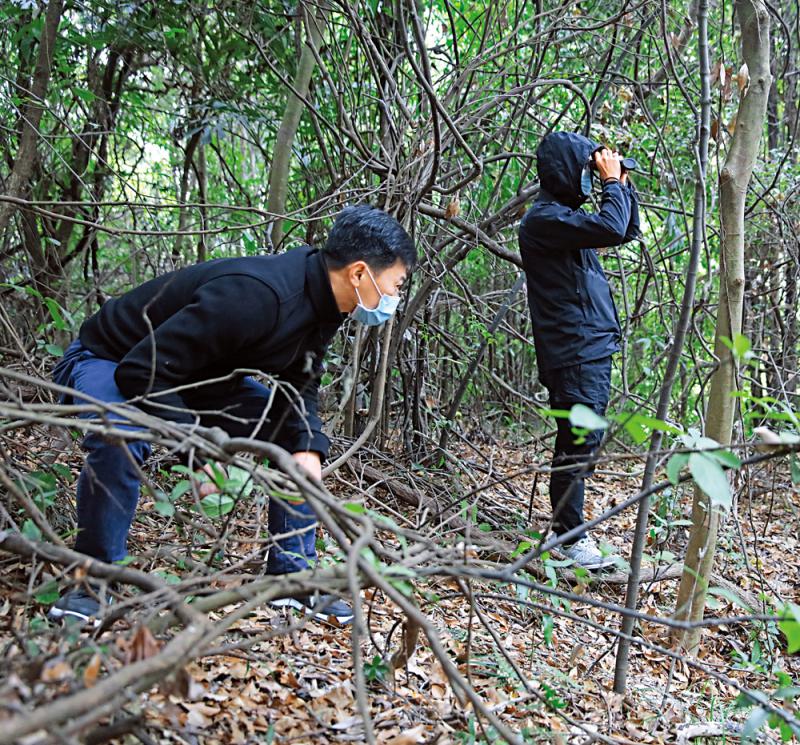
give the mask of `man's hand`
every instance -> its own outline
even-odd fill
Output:
[[[623,176],[621,162],[621,157],[618,152],[603,147],[603,149],[595,152],[594,156],[600,180],[602,182],[609,178],[615,178],[621,181]]]
[[[292,456],[300,467],[304,469],[311,477],[317,481],[322,481],[322,476],[321,459],[319,453],[312,451],[294,452]]]

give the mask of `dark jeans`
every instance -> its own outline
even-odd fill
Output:
[[[138,501],[140,488],[140,468],[152,451],[149,443],[130,439],[125,445],[116,444],[102,434],[88,433],[81,444],[88,454],[77,485],[78,534],[75,545],[77,551],[107,562],[119,561],[125,557],[127,538]],[[223,399],[202,393],[202,388],[186,400],[191,409],[199,411],[202,426],[219,426],[231,436],[255,437],[281,444],[273,435],[271,420],[276,420],[271,411],[269,419],[263,415],[270,399],[270,389],[246,377],[232,394],[227,392]],[[279,538],[269,551],[266,570],[274,575],[307,569],[315,559],[315,518],[311,507],[305,502],[285,506],[279,499],[271,498],[269,512],[269,532],[272,537],[296,531],[304,532],[285,538]],[[117,387],[113,376],[118,363],[99,358],[75,341],[70,346],[53,372],[55,383],[73,388],[78,392],[105,403],[123,404],[126,399]],[[114,426],[133,431],[141,428],[122,423]],[[77,404],[91,401],[76,395],[72,398]],[[84,412],[80,418],[95,419],[97,414]],[[253,431],[264,417],[264,421],[257,433]]]
[[[552,464],[554,470],[551,475],[550,486],[550,499],[553,512],[553,529],[558,535],[583,524],[584,478],[593,474],[592,456],[602,441],[603,431],[599,430],[588,433],[583,444],[575,444],[576,437],[572,432],[572,426],[567,418],[558,418],[556,439]],[[549,392],[551,409],[568,409],[578,403],[584,404],[600,415],[604,415],[608,404],[610,392],[611,356],[598,360],[540,373],[540,379]]]

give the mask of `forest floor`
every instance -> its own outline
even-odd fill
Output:
[[[698,658],[674,660],[657,646],[669,646],[665,627],[647,623],[637,629],[654,648],[632,647],[628,696],[612,693],[618,615],[577,598],[547,614],[553,598],[507,586],[471,581],[472,602],[495,633],[490,635],[452,579],[416,580],[416,597],[460,669],[500,719],[528,742],[695,743],[729,741],[702,737],[736,733],[750,712],[736,706],[740,687],[770,693],[790,679],[800,684],[800,656],[785,656],[785,640],[774,624],[729,623],[706,630]],[[161,685],[131,699],[116,716],[120,734],[98,728],[85,742],[232,743],[331,743],[364,741],[356,700],[349,629],[311,622],[265,606],[235,624],[209,654],[189,664],[183,685]],[[5,670],[0,675],[0,719],[95,683],[142,639],[135,613],[94,637],[86,633],[66,635],[44,619],[57,567],[4,554],[0,556],[0,640]],[[396,745],[493,742],[493,736],[456,697],[438,660],[423,639],[405,667],[391,674],[385,662],[399,643],[401,614],[380,592],[364,591],[370,638],[363,646],[370,705],[378,743]],[[721,536],[716,573],[727,585],[712,598],[707,616],[718,619],[743,614],[730,587],[741,589],[745,596],[800,603],[800,496],[780,469],[770,466],[750,474]],[[660,550],[662,562],[680,561],[686,528],[675,521],[688,515],[691,496],[687,488],[682,494],[666,494],[655,502],[650,554]],[[530,505],[531,475],[483,491],[479,507],[498,507],[524,524],[529,510],[535,515],[547,514],[546,481],[540,480]],[[587,517],[592,517],[638,491],[640,475],[600,470],[587,493]],[[143,557],[154,547],[180,541],[145,496],[131,537],[130,554]],[[55,446],[46,433],[33,430],[16,442],[10,455],[16,469],[42,469],[40,456]],[[653,616],[668,617],[674,608],[677,579],[643,584],[640,608]],[[601,525],[594,535],[627,557],[636,514],[630,509]],[[533,461],[528,448],[485,446],[480,449],[496,474],[517,472]],[[606,604],[623,604],[625,587],[617,571],[608,582],[600,575],[578,593]],[[140,558],[133,564],[178,582],[182,575],[175,565]],[[64,467],[58,473],[73,484],[81,463],[77,449],[56,460]],[[384,504],[413,521],[413,510],[387,499],[386,492],[372,491],[370,509]],[[349,498],[341,478],[331,485],[337,497]],[[762,741],[779,741],[776,729],[765,729]],[[557,587],[569,591],[573,585],[559,574]],[[566,611],[595,625],[556,615]],[[275,638],[252,641],[272,629]],[[62,493],[55,504],[70,505]]]

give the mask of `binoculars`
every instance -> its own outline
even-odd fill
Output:
[[[636,160],[631,157],[627,157],[620,160],[623,173],[624,171],[640,171]],[[594,151],[589,161],[589,165],[592,170],[597,170],[597,166],[594,157]]]

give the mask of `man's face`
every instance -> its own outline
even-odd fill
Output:
[[[357,289],[363,305],[369,309],[376,308],[380,300],[380,294],[395,296],[399,295],[402,287],[407,277],[407,270],[404,264],[398,260],[395,264],[378,272],[370,270],[367,264],[363,261],[354,263],[350,274],[353,285]]]

